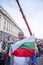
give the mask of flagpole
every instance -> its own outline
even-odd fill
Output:
[[[30,34],[31,36],[32,34],[32,33],[27,21],[22,9],[20,5],[19,0],[16,0],[17,3],[20,9],[20,11],[22,15],[27,27]]]

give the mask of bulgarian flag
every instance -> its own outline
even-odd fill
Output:
[[[35,40],[34,36],[30,36],[30,37],[17,42],[14,44],[12,44],[9,52],[9,55],[13,54],[14,55],[20,57],[33,57],[35,52]],[[12,52],[11,50],[12,48]]]

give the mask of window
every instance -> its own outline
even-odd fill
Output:
[[[5,23],[4,25],[4,31],[5,29]]]
[[[4,25],[4,31],[6,28],[6,20],[5,18]]]
[[[0,18],[1,20],[1,16],[0,14]]]
[[[9,24],[9,33],[10,31],[10,22]]]
[[[1,24],[1,19],[0,22]]]
[[[7,32],[8,30],[8,20],[7,22]]]
[[[0,16],[0,25],[1,23],[1,14]]]

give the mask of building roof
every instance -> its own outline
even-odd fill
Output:
[[[18,25],[17,24],[16,22],[15,24],[15,20],[10,16],[6,10],[4,10],[4,9],[1,5],[0,7],[0,12],[4,14],[8,19],[9,17],[9,21],[10,19],[14,25],[21,31],[22,31]]]

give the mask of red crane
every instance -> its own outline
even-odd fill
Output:
[[[20,5],[19,0],[16,0],[17,3],[20,9],[20,11],[22,15],[27,27],[30,34],[31,36],[32,34],[32,33],[27,21],[22,9]]]

